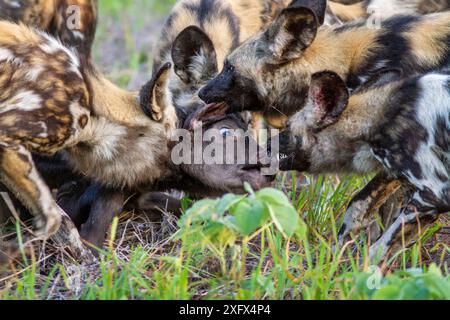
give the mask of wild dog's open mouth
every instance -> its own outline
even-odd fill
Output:
[[[223,116],[227,114],[227,112],[230,108],[226,102],[218,102],[220,103],[215,103],[207,104],[205,108],[209,110],[214,110],[216,115],[221,116]]]

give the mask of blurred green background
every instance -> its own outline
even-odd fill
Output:
[[[138,89],[144,82],[150,78],[152,55],[165,17],[177,0],[99,0],[99,21],[96,39],[94,46],[94,58],[99,68],[107,74],[110,79],[124,88],[133,89]]]

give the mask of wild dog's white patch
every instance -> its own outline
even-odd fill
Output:
[[[363,174],[368,173],[375,172],[378,168],[378,164],[375,160],[374,156],[371,149],[369,145],[365,144],[364,145],[360,147],[353,158],[353,166],[356,171]]]
[[[73,34],[75,38],[77,38],[81,40],[84,40],[85,38],[84,34],[82,32],[78,31],[72,31],[72,35]]]
[[[428,134],[428,141],[422,143],[415,155],[415,160],[419,163],[422,170],[422,176],[419,180],[410,170],[404,173],[407,177],[418,189],[423,190],[427,188],[433,191],[437,197],[444,197],[444,192],[450,178],[448,174],[450,164],[444,164],[434,151],[436,147],[436,132],[438,119],[446,119],[446,127],[450,132],[450,94],[446,86],[450,80],[450,76],[437,74],[429,74],[420,79],[420,84],[422,88],[422,95],[418,103],[417,116],[417,121],[424,127]],[[447,182],[443,182],[436,174],[437,171],[447,177]],[[449,156],[449,150],[441,150]]]
[[[21,91],[4,102],[0,106],[0,114],[8,112],[13,110],[30,111],[38,109],[42,107],[42,98],[34,92],[29,90],[25,91]]]
[[[43,66],[35,66],[26,72],[26,79],[31,82],[35,82],[43,71],[45,70]]]
[[[0,47],[0,61],[6,60],[7,61],[8,61],[15,58],[12,52],[8,49]]]
[[[77,56],[72,50],[65,46],[57,39],[51,36],[44,32],[40,32],[40,34],[44,38],[46,42],[39,47],[46,53],[50,55],[54,54],[57,52],[62,51],[69,57],[71,65],[71,70],[81,77],[82,77],[80,70],[79,71],[80,65],[80,60]]]
[[[372,0],[367,7],[367,12],[376,16],[383,20],[396,15],[403,14],[414,14],[420,1],[418,0]]]
[[[49,136],[48,133],[48,128],[46,122],[42,121],[40,121],[37,123],[40,127],[41,125],[42,131],[37,136],[40,138],[47,138]]]
[[[19,8],[23,5],[18,1],[14,0],[7,0],[5,4],[10,7],[15,8]]]
[[[83,116],[87,117],[86,129],[88,127],[91,120],[90,113],[87,109],[81,106],[78,101],[73,101],[69,106],[69,110],[73,120],[72,123],[72,132],[71,136],[65,143],[65,147],[71,147],[80,142],[81,137],[80,134],[83,134],[84,128],[80,127],[79,121]]]
[[[7,62],[19,65],[22,63],[22,59],[19,59],[21,58],[15,56],[12,51],[6,48],[4,48],[0,47],[0,62],[3,61],[7,61]]]

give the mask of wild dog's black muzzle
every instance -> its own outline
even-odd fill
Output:
[[[230,72],[222,71],[218,76],[207,83],[199,92],[199,96],[206,104],[225,102],[229,101],[229,95],[233,88],[233,77]]]

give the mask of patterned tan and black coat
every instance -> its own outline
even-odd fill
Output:
[[[401,80],[401,72],[397,70],[387,70],[372,78],[367,85],[359,89],[350,96],[343,80],[334,72],[324,72],[313,75],[313,80],[310,88],[306,107],[294,115],[289,121],[289,127],[282,135],[282,151],[286,156],[281,163],[282,170],[298,170],[316,174],[331,173],[379,173],[376,179],[383,180],[393,189],[404,188],[406,202],[399,216],[386,230],[382,236],[372,247],[371,254],[375,257],[379,252],[383,257],[390,247],[401,247],[401,231],[405,232],[406,243],[417,238],[418,231],[437,219],[438,214],[450,213],[450,77],[448,72],[437,72]],[[344,219],[339,235],[342,239],[351,231],[358,231],[364,221],[352,215],[347,215]],[[355,199],[354,206],[359,202]]]
[[[170,138],[177,122],[174,109],[165,110],[165,117],[157,123],[148,118],[143,112],[138,102],[138,94],[121,90],[108,81],[89,64],[83,64],[83,59],[52,37],[24,26],[0,21],[0,180],[22,200],[36,217],[37,234],[45,238],[57,232],[61,220],[65,215],[52,198],[51,192],[37,171],[31,157],[31,153],[50,155],[62,150],[66,152],[68,160],[76,170],[91,179],[113,187],[132,187],[153,182],[166,174],[169,154],[168,147]]]
[[[265,112],[268,116],[287,117],[303,107],[306,100],[311,75],[322,70],[330,70],[339,74],[347,83],[350,88],[356,88],[380,68],[400,68],[404,70],[405,76],[439,69],[450,63],[450,12],[431,14],[423,16],[397,16],[384,21],[379,28],[369,28],[365,22],[350,23],[337,28],[319,27],[319,17],[324,15],[325,9],[314,12],[307,7],[294,5],[283,11],[270,27],[242,44],[226,58],[222,72],[199,92],[199,96],[207,103],[226,102],[230,112],[249,110]]]
[[[0,18],[14,22],[21,22],[27,25],[46,31],[52,35],[60,38],[65,45],[76,49],[82,57],[90,57],[92,46],[95,36],[97,23],[98,9],[97,0],[18,0],[14,1],[4,0],[0,0]]]

